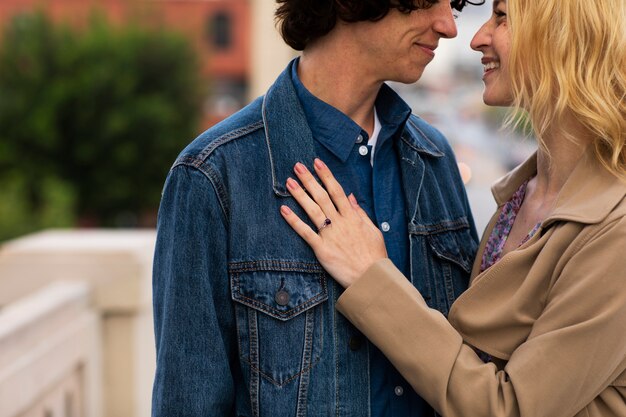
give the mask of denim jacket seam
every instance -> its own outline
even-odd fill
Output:
[[[406,157],[407,156],[402,156],[401,159],[403,161],[410,164],[410,165],[415,166],[416,166],[416,162],[411,159]]]
[[[453,263],[461,268],[468,273],[469,273],[471,268],[471,264],[466,264],[466,262],[460,263],[459,264],[460,259],[451,256],[447,253],[444,253],[440,252],[438,253],[441,258]]]
[[[244,359],[243,352],[243,347],[244,345],[242,339],[243,330],[240,326],[240,320],[236,319],[235,320],[235,324],[237,339],[237,351],[239,358]],[[237,303],[233,303],[233,309],[235,312],[235,316],[237,316],[238,315],[237,308],[244,307],[242,306],[237,307]],[[245,362],[251,365],[249,361]]]
[[[262,119],[253,123],[235,129],[215,139],[194,156],[194,159],[197,159],[203,162],[219,147],[234,140],[248,136],[251,133],[264,127],[264,123]]]
[[[244,357],[240,358],[249,365],[251,369],[259,373],[262,377],[278,387],[282,387],[288,384],[300,376],[309,371],[319,362],[320,358],[319,356],[313,360],[310,365],[303,369],[302,369],[297,373],[293,375],[281,383],[277,381],[270,376],[265,373],[256,366],[248,359]]]
[[[204,163],[200,163],[198,159],[191,157],[181,157],[174,165],[171,169],[172,170],[179,166],[184,166],[195,169],[206,177],[214,190],[224,217],[224,222],[227,226],[229,215],[229,207],[226,196],[227,194],[217,175],[211,167]]]
[[[466,216],[463,216],[453,220],[444,221],[430,225],[420,224],[422,225],[412,224],[414,230],[409,230],[409,234],[418,235],[427,235],[439,233],[443,232],[456,231],[466,229],[470,227],[469,222]]]
[[[268,271],[293,272],[312,273],[324,273],[323,268],[318,263],[283,260],[255,260],[253,261],[242,261],[230,262],[228,266],[230,272],[245,272]]]

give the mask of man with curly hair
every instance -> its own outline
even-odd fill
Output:
[[[415,83],[434,56],[440,39],[456,37],[453,9],[461,11],[468,0],[278,0],[277,21],[285,42],[303,54],[290,63],[265,95],[198,137],[180,154],[167,177],[159,214],[153,285],[157,362],[153,399],[153,416],[319,417],[324,416],[421,417],[434,415],[434,411],[416,394],[382,354],[334,309],[342,290],[322,269],[308,245],[293,233],[278,213],[284,203],[306,218],[288,191],[300,186],[292,179],[292,167],[303,171],[325,162],[383,232],[389,257],[422,293],[430,306],[446,314],[456,297],[466,288],[477,240],[471,213],[451,149],[443,136],[416,115],[384,81]],[[332,226],[332,218],[312,227],[320,233]]]

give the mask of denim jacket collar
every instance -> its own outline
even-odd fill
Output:
[[[288,177],[293,176],[293,168],[296,162],[307,163],[315,158],[314,140],[303,110],[289,76],[292,64],[290,64],[278,78],[265,95],[262,107],[262,114],[265,130],[265,138],[269,153],[272,173],[273,190],[279,197],[291,197],[285,186]],[[291,123],[284,123],[288,119]]]
[[[410,117],[405,127],[402,139],[409,148],[416,152],[429,156],[438,158],[445,156],[444,152],[442,151],[429,139],[427,135]]]
[[[316,157],[313,137],[290,77],[293,61],[277,79],[268,91],[263,100],[262,113],[265,129],[265,138],[269,153],[272,172],[273,189],[275,194],[281,197],[291,197],[285,186],[287,178],[293,175],[293,167],[296,162],[308,163]],[[406,160],[411,166],[421,165],[417,153],[432,157],[441,157],[445,154],[433,143],[429,140],[426,134],[409,118],[402,135],[401,148],[402,160]],[[284,123],[287,119],[291,123]],[[415,188],[414,183],[410,188]]]

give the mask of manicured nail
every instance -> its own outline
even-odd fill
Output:
[[[298,184],[294,179],[290,178],[288,178],[287,181],[287,188],[294,190],[298,188]]]
[[[349,200],[353,206],[358,206],[358,202],[357,201],[353,194],[351,193],[348,197]]]
[[[282,206],[281,206],[280,210],[283,215],[290,215],[292,212],[290,208],[284,205]]]
[[[314,166],[319,170],[321,170],[327,168],[324,162],[323,162],[318,158],[317,157],[314,161]]]
[[[295,166],[295,171],[300,174],[303,174],[307,172],[308,171],[307,169],[302,163],[298,162]]]

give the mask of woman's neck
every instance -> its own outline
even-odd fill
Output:
[[[543,140],[545,145],[540,147],[537,153],[537,175],[529,184],[530,198],[550,204],[554,202],[583,154],[586,147],[590,142],[591,136],[575,118],[566,116],[561,123],[551,126],[545,134]]]

